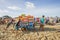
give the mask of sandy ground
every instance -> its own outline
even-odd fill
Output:
[[[7,26],[5,25],[0,25],[0,40],[60,40],[60,23],[57,24],[53,26],[49,25],[45,25],[44,29],[46,30],[42,31],[38,30],[39,26],[36,26],[36,30],[34,31],[17,31],[15,30],[14,32],[14,27],[13,29],[12,25],[6,30],[3,29]]]

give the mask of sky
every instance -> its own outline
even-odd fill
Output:
[[[43,15],[48,16],[53,16],[51,17],[58,16],[60,17],[60,0],[0,0],[0,17],[6,15],[10,15],[8,16],[15,17],[22,15],[20,14],[32,15],[36,17],[39,17]]]

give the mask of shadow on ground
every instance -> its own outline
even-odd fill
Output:
[[[50,28],[46,27],[45,26],[44,31],[41,32],[49,31],[60,31],[60,29]],[[40,29],[36,28],[34,29],[36,30],[28,30],[31,32],[40,32],[42,31]]]

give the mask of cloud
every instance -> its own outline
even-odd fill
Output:
[[[4,2],[6,0],[0,0],[0,2]]]
[[[10,11],[6,10],[1,10],[0,8],[0,13],[8,13]]]
[[[19,10],[22,9],[16,6],[9,6],[8,9],[15,10]]]
[[[40,16],[44,15],[49,16],[56,16],[60,15],[60,8],[56,7],[57,8],[50,8],[44,7],[46,8],[36,8],[32,10],[26,10],[25,13],[28,14],[35,16]]]
[[[35,8],[35,7],[34,3],[28,2],[27,3],[26,1],[25,6],[27,9],[31,9]]]
[[[1,10],[3,9],[0,9],[0,17],[4,16],[5,15],[9,14],[9,11],[5,9]]]
[[[3,3],[7,2],[5,1],[7,0],[0,0],[0,4]]]

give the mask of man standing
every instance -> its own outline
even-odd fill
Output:
[[[40,28],[43,32],[44,30],[44,22],[45,24],[44,14],[40,20]]]
[[[45,22],[47,25],[49,22],[49,17],[46,17]]]

